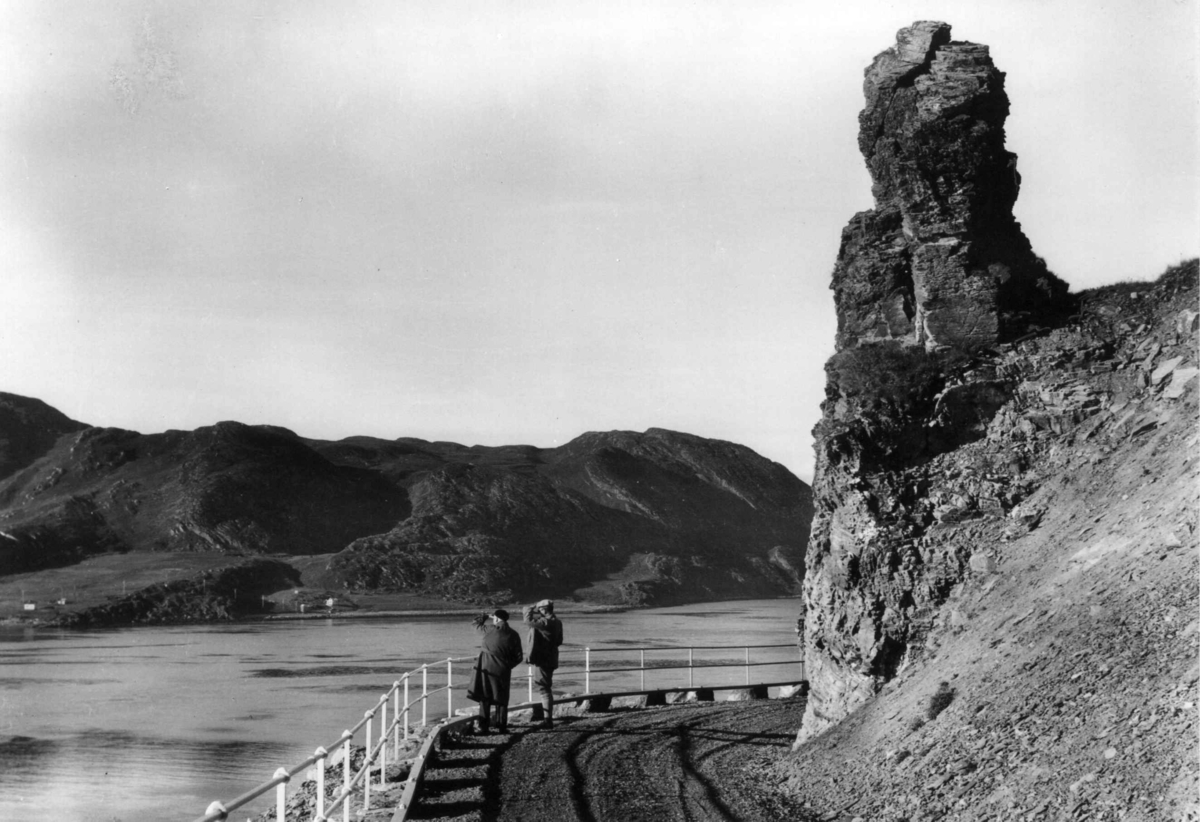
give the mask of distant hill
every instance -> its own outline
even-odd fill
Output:
[[[556,449],[526,447],[468,448],[448,443],[346,441],[313,445],[333,462],[373,467],[408,489],[413,513],[387,532],[360,538],[332,560],[328,583],[356,589],[419,590],[455,598],[503,598],[542,591],[573,592],[589,600],[633,605],[791,593],[798,589],[811,512],[810,488],[781,466],[740,445],[652,428],[642,434],[630,432],[588,433]]]
[[[495,601],[532,592],[633,605],[798,592],[812,503],[808,487],[782,467],[739,445],[668,431],[589,433],[555,450],[530,446],[468,447],[452,443],[353,437],[336,442],[303,439],[287,429],[225,422],[191,431],[145,434],[78,423],[35,399],[0,393],[0,458],[0,575],[67,566],[101,553],[196,552],[287,557],[330,554],[329,562],[306,562],[305,585],[343,590],[412,592],[468,601]]]
[[[285,429],[224,422],[191,432],[171,431],[150,436],[118,429],[90,428],[63,436],[34,463],[0,480],[0,527],[9,538],[0,542],[0,573],[67,565],[91,554],[118,551],[211,551],[258,554],[305,554],[337,551],[355,537],[387,528],[407,514],[408,504],[402,491],[373,471],[333,465]]]
[[[52,448],[61,435],[86,429],[88,425],[70,419],[60,412],[40,400],[0,392],[0,478],[6,477],[18,470],[29,465]]]

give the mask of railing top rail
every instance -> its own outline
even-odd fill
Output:
[[[655,672],[677,670],[696,670],[710,668],[725,668],[741,670],[748,667],[771,666],[784,666],[796,664],[794,660],[778,660],[774,661],[754,662],[747,663],[743,661],[729,662],[684,664],[680,665],[656,665],[652,667],[616,667],[590,668],[592,676],[600,676],[613,673],[637,671]],[[573,674],[584,673],[586,669],[560,669],[561,674]]]
[[[278,774],[271,779],[253,788],[232,800],[226,805],[221,805],[220,810],[208,811],[194,822],[216,822],[227,819],[229,813],[247,804],[266,793],[273,788],[282,783],[288,782],[294,773],[285,771],[283,775]]]
[[[366,724],[375,718],[375,711],[371,710],[363,714],[363,718],[359,720],[357,725],[351,725],[342,735],[342,739],[346,738],[346,734],[350,734],[352,736],[357,733],[359,728]]]
[[[429,662],[401,674],[398,680],[393,683],[393,689],[398,685],[402,684],[404,677],[418,676],[424,671],[434,674],[441,672],[441,666],[448,662],[453,663],[471,661],[475,660],[476,656],[466,656],[462,657],[449,657],[436,660]]]
[[[328,750],[332,750],[342,744],[353,736],[353,733],[349,730],[345,730],[334,742],[327,746]]]
[[[643,646],[600,647],[576,646],[594,653],[642,651],[640,650],[675,650],[679,651],[694,650],[742,650],[746,649],[791,648],[797,647],[793,641],[789,643],[750,645],[741,644],[735,645],[705,646],[695,645]],[[564,644],[564,648],[569,647]]]

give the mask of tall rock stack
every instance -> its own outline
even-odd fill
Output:
[[[817,458],[812,535],[806,557],[805,605],[807,670],[811,690],[799,742],[814,735],[875,694],[910,658],[948,592],[966,574],[971,546],[941,544],[927,535],[944,514],[931,500],[940,480],[934,460],[984,436],[993,416],[1011,397],[1012,385],[980,363],[990,347],[1019,334],[1067,304],[1067,288],[1034,253],[1011,212],[1020,187],[1014,156],[1004,147],[1004,122],[1009,110],[1003,74],[993,66],[987,46],[952,41],[947,23],[922,21],[898,32],[896,45],[876,57],[865,73],[866,106],[860,115],[859,145],[871,173],[876,209],[856,214],[845,229],[832,283],[838,317],[837,354],[830,360],[823,418],[815,430]]]
[[[1015,155],[1004,148],[1004,123],[1009,110],[1003,74],[994,67],[987,46],[951,41],[949,24],[924,20],[898,32],[896,45],[877,56],[864,75],[865,108],[860,115],[859,145],[871,173],[876,209],[855,215],[844,231],[834,279],[839,349],[865,341],[894,339],[935,348],[988,345],[1025,320],[1031,305],[1063,296],[1065,288],[1035,255],[1011,212],[1020,188]]]

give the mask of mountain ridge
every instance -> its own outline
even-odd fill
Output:
[[[285,428],[225,421],[193,430],[150,434],[78,424],[38,400],[0,393],[0,404],[35,409],[58,437],[39,440],[36,455],[27,448],[0,486],[0,575],[71,565],[96,554],[154,552],[208,552],[232,557],[332,555],[321,571],[308,562],[305,584],[344,591],[412,593],[459,601],[501,601],[521,593],[590,598],[612,605],[649,605],[717,598],[795,594],[810,514],[808,487],[786,469],[743,446],[663,429],[585,433],[560,447],[463,445],[456,443],[354,436],[335,441],[304,438]]]

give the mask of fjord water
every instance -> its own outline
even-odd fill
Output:
[[[466,616],[274,621],[241,624],[75,631],[0,628],[0,819],[16,822],[45,819],[126,822],[196,819],[214,799],[226,801],[270,778],[277,767],[294,765],[353,726],[402,673],[439,658],[473,656],[479,641]],[[649,645],[737,646],[793,642],[797,601],[782,599],[715,603],[617,613],[572,614],[568,604],[559,609],[566,628],[563,667],[555,686],[563,691],[584,692],[583,677],[569,672],[582,667],[583,647],[634,648]],[[779,660],[781,665],[750,668],[756,682],[794,679],[799,669],[796,650],[751,650],[751,661]],[[696,682],[741,683],[744,668],[696,670]],[[637,650],[620,654],[592,653],[592,667],[637,664]],[[742,651],[695,651],[694,664],[742,661]],[[649,674],[647,686],[687,685],[686,670]],[[638,686],[637,674],[623,680],[592,678],[592,690]],[[647,664],[687,664],[687,653],[647,653]],[[513,702],[525,700],[524,679],[516,679]],[[454,708],[469,706],[459,690],[454,696]],[[444,695],[433,704],[445,715]]]

